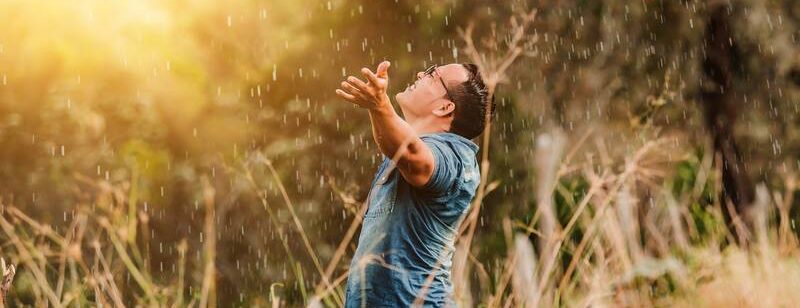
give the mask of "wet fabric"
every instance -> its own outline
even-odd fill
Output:
[[[480,180],[476,155],[479,147],[472,141],[453,133],[432,133],[419,136],[433,152],[435,164],[431,179],[424,186],[416,188],[408,184],[396,168],[391,168],[391,158],[384,156],[371,185],[368,208],[365,214],[356,252],[351,263],[346,290],[346,307],[408,307],[420,296],[422,305],[432,307],[453,306],[451,275],[451,269],[456,233],[469,208]]]

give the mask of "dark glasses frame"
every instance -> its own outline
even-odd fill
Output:
[[[455,103],[455,101],[453,100],[449,90],[446,85],[441,76],[436,69],[438,66],[437,64],[433,64],[424,71],[424,75],[428,75],[432,77],[433,79],[433,73],[436,72],[440,81],[446,92],[446,95],[449,100]]]

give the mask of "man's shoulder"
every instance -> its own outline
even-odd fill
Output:
[[[479,147],[474,142],[464,137],[454,133],[446,132],[438,132],[436,133],[431,133],[420,135],[420,139],[429,144],[435,143],[439,145],[445,145],[457,152],[453,154],[459,154],[459,156],[467,154],[477,154]]]

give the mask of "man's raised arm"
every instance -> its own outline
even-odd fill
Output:
[[[391,104],[387,93],[388,83],[388,73],[389,61],[384,61],[378,66],[377,75],[367,68],[362,68],[361,72],[368,81],[364,82],[356,77],[350,76],[341,84],[342,88],[336,90],[337,95],[363,108],[368,109],[372,126],[373,136],[379,148],[383,154],[397,161],[397,167],[407,182],[415,187],[421,187],[427,183],[433,173],[434,159],[432,152],[428,147],[417,135],[413,128],[397,114]]]

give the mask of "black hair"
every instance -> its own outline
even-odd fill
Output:
[[[468,79],[453,89],[450,93],[455,105],[454,116],[451,125],[450,132],[457,134],[468,139],[473,139],[481,134],[485,127],[485,118],[487,110],[493,117],[495,108],[494,98],[489,96],[488,90],[476,65],[471,63],[460,63],[468,71]]]

